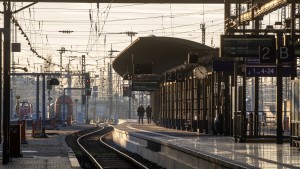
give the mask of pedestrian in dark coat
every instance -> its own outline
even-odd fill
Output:
[[[141,105],[140,105],[137,110],[138,114],[137,114],[139,118],[138,122],[139,120],[139,124],[142,123],[143,125],[143,119],[145,111],[144,107]]]
[[[146,108],[146,112],[148,124],[151,124],[152,118],[152,109],[149,104]]]

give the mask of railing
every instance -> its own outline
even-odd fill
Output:
[[[275,111],[259,111],[258,116],[258,136],[276,136],[277,134],[277,120],[276,116]],[[289,126],[290,122],[290,112],[288,111],[282,116],[283,136],[289,136],[290,134],[290,130]],[[254,134],[254,119],[251,120],[250,114],[252,113],[254,116],[254,112],[247,112],[246,119],[247,117],[247,136],[253,136]],[[253,116],[252,116],[253,118],[255,117]]]

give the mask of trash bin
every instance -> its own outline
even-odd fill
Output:
[[[15,125],[10,125],[10,149],[11,157],[22,157],[21,148],[21,125],[19,124],[13,124]]]
[[[21,144],[27,144],[28,143],[26,137],[27,122],[26,120],[22,120],[20,121],[19,122],[20,126],[21,124]]]
[[[56,127],[56,118],[52,118],[50,121],[50,125],[52,129],[55,129]]]

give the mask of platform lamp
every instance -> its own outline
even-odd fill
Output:
[[[123,80],[127,80],[128,82],[127,94],[129,102],[128,117],[128,119],[131,119],[131,101],[132,91],[131,89],[132,77],[129,73],[128,70],[123,76]],[[123,96],[127,96],[126,95],[124,92],[125,91],[126,91],[124,86],[123,85]]]
[[[51,78],[53,79],[50,79],[48,85],[49,83],[48,89],[48,93],[49,107],[49,113],[50,111],[50,103],[53,98],[51,97],[50,96],[50,90],[51,90],[53,85],[59,85],[59,80],[55,78]]]
[[[52,100],[54,99],[50,96],[50,90],[51,90],[53,85],[59,85],[59,83],[58,79],[54,78],[51,78],[47,83],[48,87],[47,85],[48,93],[49,109],[49,118],[50,116],[50,111],[51,113],[50,109],[51,101]],[[56,123],[56,118],[54,118],[54,115],[51,122],[51,126],[54,128],[56,126],[55,121]],[[43,123],[43,128],[42,133],[43,131],[43,136],[46,137],[45,130],[45,121]],[[46,119],[42,119],[44,120]]]
[[[52,78],[49,83],[51,85],[59,85],[59,82],[57,78]]]

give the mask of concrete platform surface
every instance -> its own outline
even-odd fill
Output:
[[[161,142],[179,147],[183,149],[201,154],[205,154],[209,157],[227,161],[231,163],[236,163],[237,166],[244,166],[241,168],[261,168],[265,169],[284,168],[300,168],[300,150],[294,147],[290,147],[289,143],[280,144],[272,143],[235,143],[233,137],[221,136],[214,136],[200,135],[194,132],[190,132],[160,127],[153,124],[139,124],[136,122],[125,122],[116,126],[117,129],[125,131],[127,133],[133,133],[136,135],[147,137],[151,140],[158,140]]]
[[[26,131],[27,144],[21,144],[21,153],[24,157],[13,157],[8,164],[2,164],[3,157],[2,149],[4,144],[0,144],[0,168],[3,169],[77,169],[81,168],[75,155],[71,148],[68,147],[65,141],[65,136],[74,132],[86,129],[93,127],[93,125],[72,125],[74,126],[59,127],[59,130],[46,130],[46,135],[47,133],[48,138],[31,138],[31,130]]]

